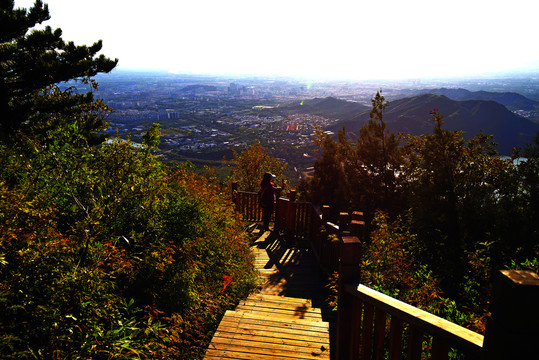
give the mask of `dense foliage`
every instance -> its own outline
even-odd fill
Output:
[[[1,0],[0,5],[0,73],[0,138],[5,142],[13,142],[29,136],[46,134],[48,130],[55,128],[60,118],[51,115],[60,113],[67,117],[75,116],[85,111],[87,116],[79,120],[79,126],[86,131],[86,136],[95,136],[94,131],[103,129],[106,124],[103,117],[98,113],[93,113],[91,108],[95,102],[92,91],[82,94],[75,92],[72,88],[60,92],[56,85],[60,82],[76,79],[92,84],[91,77],[101,72],[109,72],[116,66],[117,60],[111,60],[102,55],[96,56],[102,47],[101,40],[90,46],[78,46],[71,42],[66,42],[61,38],[62,33],[61,29],[52,30],[48,25],[41,30],[29,30],[36,25],[42,23],[50,18],[48,7],[38,0],[31,9],[15,9],[13,0]],[[49,96],[51,91],[59,92],[53,96]]]
[[[255,142],[240,152],[234,152],[234,157],[229,164],[232,168],[232,172],[231,176],[233,180],[238,182],[239,188],[245,191],[257,191],[260,187],[260,183],[265,172],[273,173],[276,177],[276,181],[284,181],[284,177],[283,173],[286,168],[286,164],[280,160],[269,155],[268,148],[263,147],[259,142]]]
[[[0,205],[0,297],[2,358],[106,358],[138,355],[152,358],[193,357],[202,351],[209,332],[223,310],[248,293],[255,281],[249,249],[243,242],[230,201],[224,196],[219,185],[184,168],[168,170],[143,148],[126,141],[114,140],[100,147],[74,147],[69,143],[58,142],[42,147],[37,143],[32,158],[21,158],[20,154],[3,149],[1,156],[3,171]],[[234,278],[224,295],[220,295],[225,275]],[[17,182],[9,186],[5,179],[15,177]]]
[[[4,359],[89,359],[134,358],[193,359],[201,356],[221,314],[250,292],[257,281],[251,255],[232,205],[221,185],[213,179],[197,175],[186,165],[168,169],[151,152],[159,141],[159,126],[153,125],[143,137],[143,145],[117,138],[101,143],[101,134],[109,109],[91,94],[79,94],[73,89],[61,91],[54,82],[81,77],[95,88],[97,84],[89,78],[96,72],[106,71],[116,63],[102,57],[93,58],[101,46],[77,47],[62,42],[58,31],[54,32],[55,44],[36,41],[51,34],[50,29],[28,35],[24,29],[48,18],[47,8],[38,1],[31,11],[13,10],[13,2],[1,1],[2,32],[0,101],[3,136],[0,140],[0,356]],[[22,72],[29,69],[32,58],[37,62],[32,72]],[[33,83],[34,88],[16,86]],[[40,73],[48,80],[39,83]]]
[[[517,162],[518,152],[513,159],[499,157],[492,137],[481,133],[465,141],[462,132],[443,129],[443,115],[436,108],[431,112],[434,128],[432,134],[421,136],[400,136],[400,141],[384,127],[383,112],[387,104],[379,93],[373,98],[373,109],[370,122],[363,127],[355,144],[343,129],[336,140],[319,133],[317,143],[320,152],[315,164],[315,175],[311,184],[313,195],[321,193],[322,201],[340,211],[364,210],[370,226],[366,241],[364,256],[362,281],[375,288],[424,308],[479,331],[483,331],[488,314],[489,282],[492,271],[505,268],[538,270],[539,219],[537,215],[538,161],[537,151],[539,138],[524,151],[528,161]]]
[[[314,165],[315,171],[312,182],[312,187],[317,193],[323,203],[331,205],[337,209],[347,209],[361,203],[361,208],[371,220],[376,209],[380,209],[393,212],[397,204],[396,199],[400,196],[399,181],[397,174],[402,164],[402,158],[397,137],[386,129],[386,125],[383,119],[383,112],[387,105],[384,97],[378,92],[372,101],[372,109],[368,123],[360,129],[360,133],[355,143],[350,138],[344,128],[339,132],[337,142],[319,129],[315,142],[320,150],[320,155]]]

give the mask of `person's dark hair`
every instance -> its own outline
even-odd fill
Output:
[[[261,187],[266,186],[270,184],[272,179],[276,177],[270,173],[265,173],[261,182]]]

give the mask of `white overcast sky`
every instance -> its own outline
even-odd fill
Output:
[[[45,25],[62,28],[65,40],[71,40],[78,44],[89,44],[101,38],[104,42],[102,54],[119,59],[119,69],[156,69],[184,73],[226,73],[288,75],[318,78],[347,78],[351,79],[443,77],[528,69],[539,70],[539,0],[387,0],[383,1],[345,0],[140,0],[44,0],[49,6],[51,18]],[[15,7],[28,7],[34,0],[15,0]]]

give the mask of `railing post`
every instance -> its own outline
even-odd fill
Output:
[[[290,190],[289,193],[289,199],[291,202],[295,202],[296,200],[297,195],[297,191],[295,190]]]
[[[290,235],[295,236],[296,234],[296,206],[295,202],[297,194],[296,190],[290,190],[289,195],[289,199],[287,217],[286,221],[287,223],[287,229]]]
[[[337,359],[350,359],[354,348],[360,346],[351,340],[358,337],[352,335],[354,330],[352,326],[360,320],[354,318],[354,314],[361,316],[361,312],[355,311],[353,309],[354,300],[353,296],[344,290],[345,284],[358,284],[360,279],[360,265],[362,247],[361,241],[355,236],[342,236],[340,243],[339,278],[339,284],[337,324]]]
[[[538,355],[539,323],[539,275],[530,271],[502,270],[495,273],[492,278],[492,295],[490,307],[492,315],[487,324],[483,347],[485,360],[504,359],[530,359]]]
[[[283,225],[282,224],[282,209],[283,205],[282,201],[279,196],[278,198],[277,196],[276,200],[274,218],[275,216],[274,226],[274,230],[277,231],[282,230]]]
[[[324,224],[328,222],[329,222],[330,218],[330,212],[331,210],[329,205],[323,205],[322,208],[322,223]]]
[[[307,236],[313,247],[316,255],[320,262],[320,251],[318,231],[319,227],[319,215],[314,206],[315,205],[311,203],[308,207],[307,215],[309,218],[309,227]]]
[[[318,205],[320,202],[320,195],[319,191],[315,190],[313,190],[311,194],[311,200],[313,204]]]
[[[316,229],[319,243],[319,255],[321,264],[326,265],[329,263],[329,245],[327,235],[328,235],[326,230],[325,237],[321,232],[322,228],[326,229],[325,228],[325,224],[329,221],[330,215],[330,206],[326,205],[323,205],[321,211],[321,216],[320,225],[318,229]]]
[[[346,231],[348,230],[349,214],[350,213],[344,212],[340,212],[339,215],[338,226],[339,224],[339,232],[342,234]]]
[[[363,212],[358,211],[354,211],[351,216],[351,220],[353,221],[355,220],[360,221],[364,221],[364,216]]]

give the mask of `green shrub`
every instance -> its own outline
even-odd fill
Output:
[[[74,145],[67,136],[65,141],[57,141],[42,145],[36,142],[29,157],[2,148],[0,162],[5,165],[0,182],[0,313],[0,357],[8,359],[45,358],[90,358],[97,359],[120,358],[196,358],[201,356],[223,312],[248,294],[257,282],[249,248],[243,243],[244,237],[230,201],[219,184],[186,168],[169,170],[148,151],[129,142],[116,139],[97,147]],[[225,275],[234,278],[222,296],[223,279]],[[12,176],[23,168],[25,172]]]

